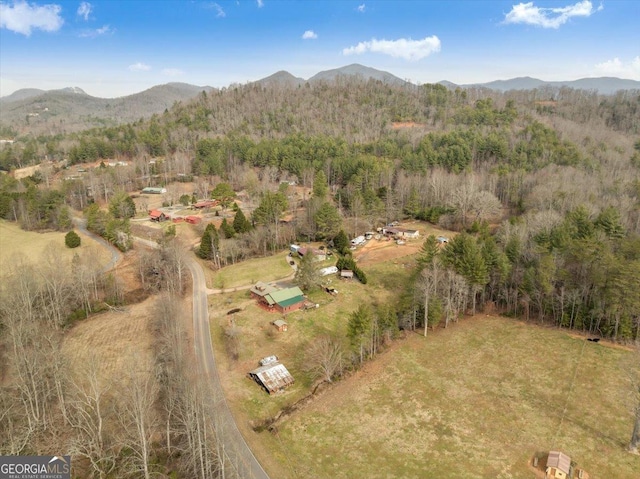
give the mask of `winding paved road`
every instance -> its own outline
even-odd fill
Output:
[[[224,450],[228,457],[228,461],[225,465],[229,472],[235,472],[239,478],[248,479],[269,479],[269,477],[251,451],[239,430],[232,415],[225,398],[217,371],[211,337],[209,321],[206,284],[203,270],[195,260],[189,259],[187,264],[193,278],[193,319],[195,352],[200,371],[210,384],[215,411],[217,432],[224,445]]]
[[[227,457],[224,465],[226,474],[222,477],[235,477],[243,479],[269,479],[269,477],[253,454],[239,430],[224,396],[216,364],[211,337],[208,310],[207,293],[206,283],[203,269],[194,259],[188,258],[187,265],[192,275],[193,285],[193,320],[195,355],[202,378],[206,378],[209,384],[214,408],[214,421],[218,438],[223,442],[223,449]],[[159,248],[156,242],[134,236],[134,241],[151,248]]]

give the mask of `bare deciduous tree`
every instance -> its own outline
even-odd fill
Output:
[[[327,382],[332,382],[333,378],[342,372],[344,351],[341,341],[328,335],[325,335],[313,340],[306,353],[307,359],[308,370],[318,377]]]

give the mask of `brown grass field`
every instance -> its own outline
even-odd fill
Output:
[[[29,261],[36,262],[48,248],[55,248],[55,253],[59,256],[61,261],[71,261],[75,254],[92,256],[101,264],[107,264],[110,259],[110,253],[94,240],[84,235],[80,235],[82,243],[80,247],[73,249],[67,248],[64,243],[65,232],[47,232],[41,233],[22,230],[16,223],[0,220],[0,276],[9,264],[20,256]]]
[[[427,339],[415,333],[393,343],[391,347],[354,374],[320,393],[313,401],[278,423],[278,433],[254,432],[252,428],[309,393],[314,382],[305,369],[304,349],[311,339],[326,330],[344,335],[349,313],[362,302],[379,303],[398,296],[415,261],[412,255],[385,254],[386,261],[362,266],[370,278],[367,285],[333,279],[332,285],[340,291],[336,298],[319,291],[309,297],[321,306],[316,310],[288,314],[289,332],[280,333],[269,323],[281,316],[260,310],[244,291],[210,297],[212,333],[224,389],[241,429],[272,477],[293,478],[533,478],[537,476],[527,463],[536,454],[559,448],[596,479],[635,479],[640,468],[640,458],[624,452],[632,430],[632,409],[630,389],[622,366],[630,351],[601,343],[596,345],[568,332],[495,316],[465,317],[445,330],[430,331]],[[297,381],[282,395],[269,396],[246,376],[260,358],[276,353]],[[226,354],[223,331],[233,320],[240,333],[239,358],[235,362]],[[368,249],[358,250],[359,254],[377,252],[374,241]],[[225,313],[236,306],[243,310],[230,316]],[[389,251],[407,251],[396,247],[389,246]]]

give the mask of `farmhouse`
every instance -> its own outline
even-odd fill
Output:
[[[149,211],[149,216],[151,221],[160,222],[165,221],[169,219],[167,215],[163,212],[159,210],[153,210]]]
[[[266,297],[267,301],[273,302],[268,306],[282,313],[286,313],[295,311],[299,309],[304,305],[305,299],[302,291],[298,287],[295,287],[269,293]]]
[[[419,230],[414,230],[397,227],[385,227],[382,231],[383,234],[387,236],[392,236],[397,238],[414,239],[419,238]]]
[[[561,452],[555,451],[550,451],[547,462],[545,473],[545,479],[565,479],[569,477],[571,466],[571,459]]]
[[[253,379],[270,394],[281,392],[287,387],[294,383],[294,379],[284,365],[276,361],[274,362],[270,362],[257,368],[249,373],[249,377]]]
[[[295,311],[303,307],[305,300],[303,293],[298,287],[294,287],[281,290],[262,282],[259,282],[251,288],[250,293],[253,298],[257,299],[261,306],[271,312],[277,311],[283,314]]]

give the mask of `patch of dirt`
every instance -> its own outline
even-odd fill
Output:
[[[354,257],[360,266],[372,265],[378,263],[397,259],[415,254],[421,250],[425,237],[431,234],[440,235],[451,237],[457,233],[443,230],[421,221],[410,221],[404,222],[398,227],[409,229],[414,229],[419,231],[420,237],[416,239],[409,239],[405,240],[405,244],[399,245],[392,239],[383,238],[379,240],[373,239],[369,240],[365,245],[357,249],[354,253]]]
[[[397,129],[412,128],[421,127],[425,127],[426,125],[421,123],[417,123],[412,121],[407,121],[409,122],[392,122],[392,129],[397,130]]]

